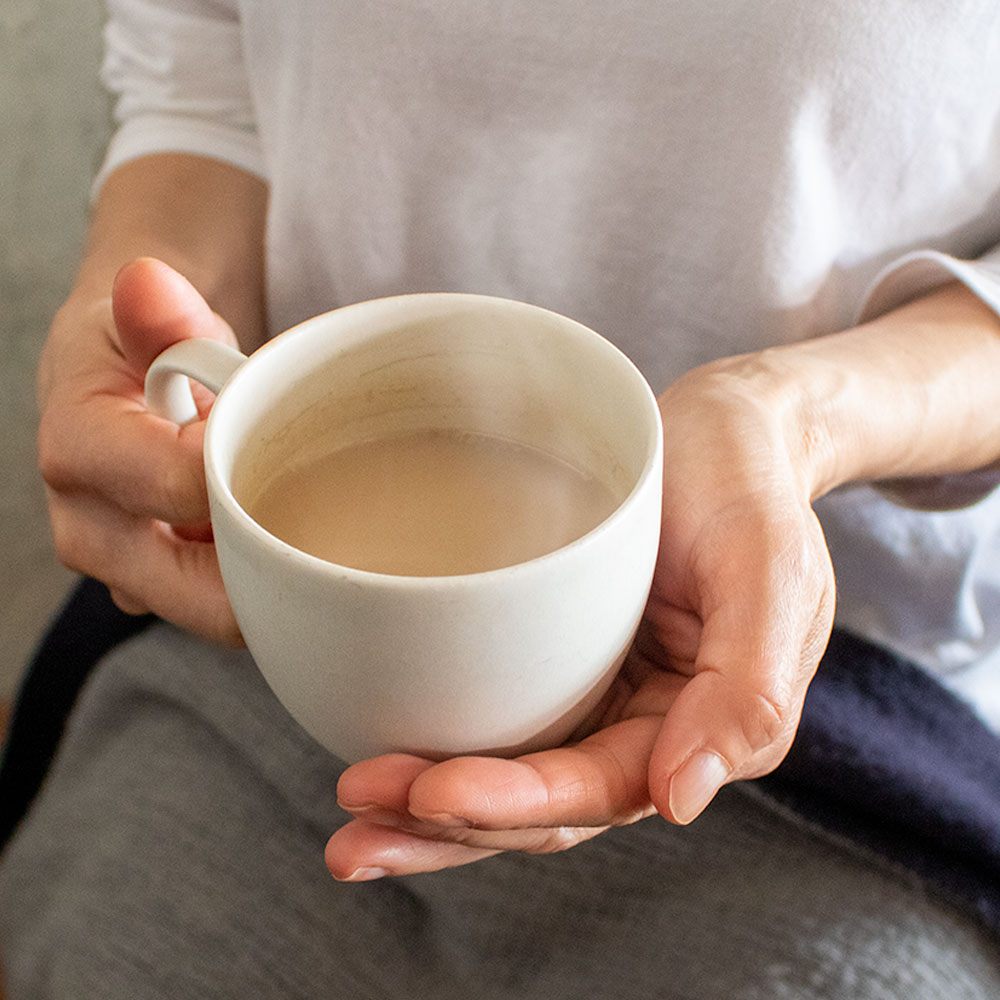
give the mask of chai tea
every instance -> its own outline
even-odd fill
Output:
[[[330,562],[378,573],[411,576],[442,576],[483,572],[530,560],[566,545],[590,531],[612,513],[621,501],[603,481],[539,450],[500,438],[448,430],[425,430],[349,446],[274,475],[246,507],[251,516],[268,531],[294,547]]]

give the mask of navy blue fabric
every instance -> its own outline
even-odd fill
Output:
[[[153,615],[129,616],[115,606],[106,587],[96,580],[84,578],[75,587],[39,645],[21,683],[0,761],[0,851],[4,846],[32,802],[45,777],[78,694],[94,666],[114,646],[142,630],[153,620]]]
[[[768,793],[810,821],[854,841],[917,874],[1000,935],[1000,739],[969,708],[919,668],[861,639],[835,631],[806,699],[803,717],[793,748],[777,771],[758,782]]]

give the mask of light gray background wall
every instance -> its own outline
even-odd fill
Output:
[[[44,491],[35,466],[34,368],[50,319],[70,286],[84,232],[89,182],[100,160],[109,131],[108,105],[97,79],[103,9],[99,0],[0,0],[0,347],[0,673],[0,698],[10,693],[45,624],[64,596],[73,576],[59,566],[52,552],[45,514]]]

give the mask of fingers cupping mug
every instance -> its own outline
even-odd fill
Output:
[[[420,294],[359,303],[313,318],[273,339],[250,357],[207,339],[179,342],[155,359],[146,380],[150,409],[179,423],[194,418],[188,376],[218,392],[205,429],[205,462],[216,544],[226,590],[249,650],[278,699],[315,739],[348,762],[395,750],[438,758],[469,753],[515,754],[563,742],[598,703],[624,659],[648,596],[658,545],[663,439],[655,397],[635,366],[604,338],[570,319],[524,303],[476,295]]]

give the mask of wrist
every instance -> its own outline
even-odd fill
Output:
[[[766,371],[775,398],[782,400],[781,419],[791,460],[800,470],[811,501],[847,482],[893,483],[893,496],[907,504],[911,487],[930,496],[933,484],[996,465],[1000,456],[1000,424],[994,402],[1000,390],[1000,324],[992,311],[963,286],[954,283],[855,329],[767,350],[754,357],[756,366]],[[962,493],[947,505],[970,502]],[[943,507],[940,497],[932,505]]]
[[[865,447],[866,438],[864,392],[856,373],[849,368],[812,356],[808,350],[797,351],[798,345],[766,350],[758,362],[769,370],[774,399],[780,400],[780,415],[784,444],[792,467],[796,470],[804,498],[810,503],[841,485],[864,475]]]
[[[726,442],[736,447],[722,447],[728,479],[746,478],[746,488],[755,492],[767,484],[760,483],[761,469],[769,469],[769,477],[778,476],[803,503],[808,503],[835,485],[844,460],[835,446],[830,400],[841,392],[834,383],[843,380],[839,373],[804,364],[781,348],[723,358],[704,364],[682,376],[660,398],[666,427],[685,427],[690,437],[708,446],[714,455],[718,446]],[[831,383],[820,389],[820,382]]]

